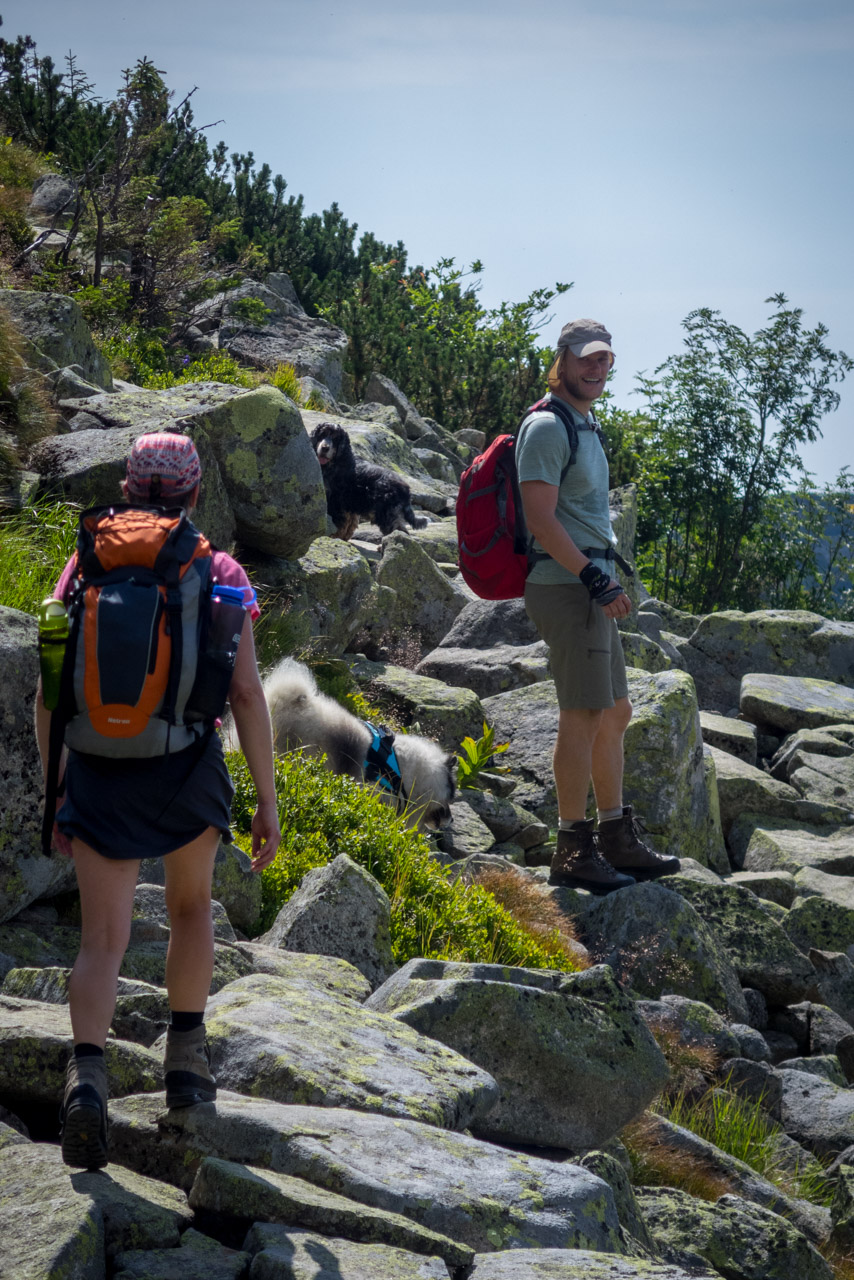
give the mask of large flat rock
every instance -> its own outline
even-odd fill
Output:
[[[850,821],[847,809],[839,805],[804,799],[795,788],[770,776],[761,769],[715,747],[707,747],[714,761],[720,809],[720,819],[724,835],[728,836],[731,827],[742,814],[749,813],[810,823],[840,826]]]
[[[404,1249],[383,1244],[362,1243],[271,1223],[258,1223],[249,1232],[246,1243],[248,1249],[253,1255],[252,1280],[282,1280],[286,1277],[296,1280],[399,1280],[448,1280],[448,1267],[441,1257],[424,1257]]]
[[[266,1169],[257,1170],[229,1161],[208,1157],[200,1165],[189,1198],[192,1209],[205,1214],[257,1223],[314,1228],[327,1235],[343,1237],[349,1241],[372,1242],[399,1247],[417,1253],[440,1256],[452,1266],[464,1266],[472,1260],[471,1250],[398,1214],[362,1204],[296,1177]]]
[[[128,1248],[177,1247],[181,1233],[191,1224],[192,1214],[183,1191],[115,1164],[103,1173],[69,1169],[63,1164],[58,1147],[42,1143],[27,1143],[0,1150],[0,1232],[3,1274],[10,1277],[77,1276],[104,1274],[104,1260]],[[90,1270],[75,1270],[71,1259],[87,1253]]]
[[[0,1093],[7,1099],[20,1099],[29,1104],[55,1105],[63,1092],[66,1065],[72,1049],[71,1021],[67,1006],[0,995]],[[106,1047],[106,1062],[110,1093],[114,1096],[162,1088],[162,1060],[160,1055],[140,1045],[109,1038]]]
[[[206,1020],[213,1070],[220,1087],[281,1102],[350,1108],[415,1119],[449,1128],[465,1128],[494,1102],[498,1088],[487,1073],[452,1050],[403,1025],[390,1016],[362,1008],[346,997],[267,975],[253,975],[230,984],[208,1002]]]
[[[829,725],[849,723],[854,719],[854,691],[843,684],[820,678],[751,672],[743,675],[741,684],[740,709],[746,719],[758,725],[765,725],[786,733]]]
[[[719,1280],[720,1273],[715,1271],[686,1270],[674,1264],[627,1257],[618,1257],[586,1250],[520,1249],[496,1254],[478,1255],[468,1280]]]
[[[413,1121],[354,1111],[283,1105],[222,1092],[216,1104],[164,1113],[162,1099],[141,1096],[111,1104],[111,1148],[114,1158],[141,1171],[189,1188],[205,1155],[287,1174],[339,1195],[401,1216],[479,1251],[525,1248],[585,1248],[612,1253],[622,1250],[612,1191],[603,1181],[575,1165],[544,1160]]]
[[[840,876],[854,876],[854,826],[840,828],[805,824],[795,819],[742,814],[734,823],[730,831],[730,845],[735,863],[746,871],[785,871],[794,874],[807,867]]]

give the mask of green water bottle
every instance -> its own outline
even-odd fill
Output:
[[[41,601],[38,617],[38,641],[42,686],[43,702],[46,709],[52,711],[58,706],[62,671],[69,630],[67,610],[63,602],[52,597]]]

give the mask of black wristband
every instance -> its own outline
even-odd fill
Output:
[[[623,594],[623,588],[619,585],[611,587],[611,578],[595,566],[591,561],[579,573],[580,581],[587,589],[592,600],[604,608],[620,595]]]
[[[579,574],[580,581],[587,589],[591,597],[594,601],[608,591],[611,578],[595,566],[592,562],[588,562]]]

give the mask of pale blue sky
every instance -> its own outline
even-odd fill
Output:
[[[106,98],[116,90],[122,69],[144,54],[153,59],[179,96],[194,86],[197,123],[224,119],[209,135],[272,165],[316,212],[336,200],[348,218],[387,241],[404,240],[412,260],[430,265],[442,256],[484,261],[483,301],[519,300],[535,287],[573,280],[543,338],[553,340],[564,320],[580,314],[602,319],[612,330],[618,359],[614,393],[629,408],[635,372],[652,369],[681,345],[681,320],[698,305],[719,308],[730,321],[752,331],[765,320],[764,298],[780,290],[804,310],[807,324],[827,323],[832,347],[854,354],[852,131],[854,127],[854,5],[840,0],[616,0],[595,13],[582,0],[366,0],[354,5],[335,0],[0,0],[5,38],[27,31],[59,63],[70,47]],[[854,374],[842,387],[842,407],[824,421],[825,438],[804,456],[819,480],[832,479],[842,463],[854,463]]]

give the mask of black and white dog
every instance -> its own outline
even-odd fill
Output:
[[[415,515],[411,505],[411,492],[406,482],[392,471],[357,458],[353,452],[347,431],[341,426],[330,423],[321,423],[312,431],[310,439],[321,467],[327,502],[327,511],[335,526],[337,536],[345,540],[351,538],[362,517],[373,520],[384,536],[395,530],[407,531],[407,525],[416,528],[425,527],[430,521]]]
[[[412,734],[399,734],[390,742],[331,698],[321,693],[308,667],[287,656],[264,680],[264,691],[270,711],[276,753],[299,749],[311,755],[324,755],[330,771],[348,775],[359,781],[376,785],[378,795],[405,817],[408,825],[423,831],[438,830],[449,824],[456,783],[456,759],[427,738]]]

